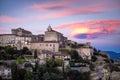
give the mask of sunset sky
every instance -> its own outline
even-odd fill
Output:
[[[48,26],[50,24],[54,30],[56,30],[60,32],[65,36],[72,40],[76,41],[79,43],[91,42],[92,45],[98,49],[106,51],[111,51],[120,52],[120,0],[0,0],[0,34],[11,33],[11,29],[14,28],[18,28],[20,27],[30,31],[34,34],[44,34],[44,32]]]

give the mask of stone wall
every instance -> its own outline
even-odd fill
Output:
[[[59,50],[59,43],[58,42],[54,42],[45,41],[41,42],[37,42],[31,43],[31,48],[30,46],[31,49],[44,50],[48,50],[54,52],[58,52]]]

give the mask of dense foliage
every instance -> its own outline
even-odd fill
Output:
[[[32,55],[31,51],[28,51],[30,50],[26,47],[22,47],[24,48],[20,50],[18,50],[15,48],[10,46],[6,46],[4,47],[0,46],[0,60],[12,60],[16,59],[21,56],[24,55]]]

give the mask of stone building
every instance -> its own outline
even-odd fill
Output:
[[[46,32],[45,31],[44,41],[58,41],[60,45],[60,47],[65,47],[65,43],[67,40],[67,38],[63,36],[63,34],[52,29],[50,25],[49,25]]]
[[[50,58],[54,57],[53,56],[53,52],[46,50],[42,50],[42,52],[41,50],[39,54],[38,52],[38,57],[40,60],[44,60]]]
[[[67,38],[63,36],[64,35],[54,30],[53,31],[50,25],[47,29],[47,31],[46,31],[44,36],[43,34],[37,35],[31,35],[33,34],[29,31],[25,30],[21,28],[13,29],[11,30],[12,34],[1,34],[0,37],[0,45],[3,46],[11,45],[12,46],[17,47],[17,49],[22,49],[24,47],[28,47],[30,49],[45,50],[49,50],[54,52],[58,52],[60,47],[64,47],[65,45],[65,41],[67,41]]]
[[[85,44],[84,45],[84,46],[77,49],[78,53],[83,59],[87,59],[90,60],[93,54],[93,50],[94,51],[90,44],[91,43],[87,43]]]
[[[14,29],[10,30],[12,31],[12,34],[14,34],[18,36],[32,36],[32,33],[29,31],[25,30],[21,28],[16,28],[18,29]]]
[[[12,34],[0,34],[0,46],[7,46],[8,45],[13,46],[18,48],[16,49],[21,49],[26,46],[27,47],[29,48],[30,46],[31,39],[32,33],[29,31],[25,30],[21,28],[17,28],[19,29],[12,29],[11,33],[12,31]]]
[[[37,49],[38,51],[47,50],[53,52],[58,52],[59,50],[59,43],[55,41],[44,41],[40,42],[31,42],[31,44],[30,45],[32,46],[29,48],[34,50]]]
[[[55,59],[59,59],[66,60],[70,60],[71,58],[70,54],[63,53],[65,54],[61,53],[57,53],[53,54]]]
[[[15,44],[15,40],[16,36],[13,34],[0,34],[0,46],[5,46],[9,45],[13,46]]]
[[[32,35],[32,40],[30,41],[35,42],[39,42],[44,41],[44,34],[41,34],[37,35]]]
[[[54,30],[53,31],[50,25],[48,26],[50,27],[48,27],[46,32],[45,33],[44,41],[62,41],[63,37],[63,34],[60,33]]]
[[[31,37],[27,36],[16,36],[15,41],[15,42],[14,46],[18,48],[16,49],[23,49],[21,48],[26,47],[30,48],[31,41]]]

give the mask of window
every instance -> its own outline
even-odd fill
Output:
[[[49,45],[52,46],[52,44]]]
[[[45,45],[48,46],[48,44]]]
[[[55,44],[53,44],[53,47],[55,47]]]

